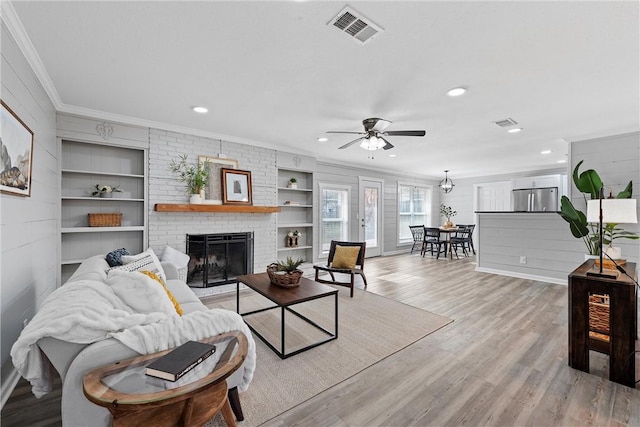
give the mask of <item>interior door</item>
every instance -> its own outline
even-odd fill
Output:
[[[359,213],[358,218],[360,226],[359,237],[359,241],[366,241],[366,257],[380,256],[382,253],[382,240],[383,186],[383,181],[370,178],[359,178]]]

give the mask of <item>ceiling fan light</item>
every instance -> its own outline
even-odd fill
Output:
[[[369,151],[374,151],[380,149],[381,149],[386,145],[385,141],[381,138],[376,137],[375,135],[371,135],[363,140],[360,146],[362,148]]]

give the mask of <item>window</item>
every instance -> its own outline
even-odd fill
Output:
[[[331,240],[349,240],[349,198],[350,188],[343,186],[327,184],[320,184],[320,202],[321,211],[320,215],[321,219],[320,224],[320,255],[326,255],[329,251]]]
[[[431,219],[430,215],[431,209],[431,200],[432,188],[429,186],[418,186],[411,184],[406,184],[398,182],[398,243],[408,243],[414,241],[408,225],[421,225],[430,226]]]

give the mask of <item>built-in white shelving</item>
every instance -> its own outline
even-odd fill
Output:
[[[126,248],[132,253],[142,252],[146,246],[147,205],[146,200],[147,149],[80,141],[63,138],[59,141],[61,145],[61,226],[60,230],[61,254],[61,283],[65,282],[83,260],[94,255],[107,253],[118,248]],[[121,226],[89,227],[89,213],[122,213]],[[96,185],[107,185],[120,188],[121,192],[113,192],[110,197],[100,197],[92,195]]]
[[[313,260],[313,172],[281,168],[278,171],[278,181],[277,186],[279,211],[278,215],[277,246],[278,258],[283,259],[288,256],[295,258],[302,258],[306,261],[302,268],[306,271],[305,265],[310,266]],[[294,247],[287,247],[287,233],[299,231],[298,245]],[[296,178],[297,189],[289,187],[288,183],[291,178]]]

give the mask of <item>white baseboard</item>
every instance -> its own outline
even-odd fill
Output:
[[[3,408],[8,399],[15,388],[20,378],[20,376],[15,367],[8,376],[7,380],[2,383],[0,390],[0,409]]]
[[[533,275],[503,270],[479,267],[475,267],[475,271],[499,275],[512,277],[545,282],[567,286],[568,282],[568,278],[562,279],[550,277]]]

